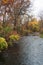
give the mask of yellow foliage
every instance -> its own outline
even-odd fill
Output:
[[[9,0],[3,0],[1,1],[5,4],[8,3]]]
[[[13,3],[15,1],[13,0],[2,0],[3,5],[4,4]]]
[[[29,22],[28,26],[29,25],[38,25],[38,22],[34,21],[33,22]]]
[[[12,40],[19,40],[20,38],[21,37],[17,34],[15,35],[11,35],[9,38]]]
[[[15,37],[18,41],[20,38],[20,36],[19,35],[15,35]]]
[[[4,42],[6,40],[4,38],[0,37],[0,42]]]
[[[8,45],[5,39],[1,37],[0,38],[0,50],[2,50],[8,47]]]
[[[29,22],[28,25],[29,28],[34,31],[39,31],[39,22],[34,20],[34,21]]]

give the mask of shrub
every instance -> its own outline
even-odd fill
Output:
[[[14,43],[20,39],[20,36],[18,34],[14,35],[15,34],[9,36],[9,41],[8,45],[10,46],[14,45],[12,44]]]
[[[8,46],[8,45],[5,39],[1,37],[0,38],[0,50],[3,50],[7,48]]]
[[[4,32],[7,33],[11,32],[12,30],[12,28],[8,26],[4,28]]]
[[[0,24],[0,35],[2,38],[3,34],[3,28]]]
[[[39,23],[36,21],[32,21],[30,22],[29,22],[28,26],[31,31],[32,29],[32,32],[39,32],[40,26],[39,28]]]
[[[11,35],[10,38],[9,36],[10,40],[15,40],[16,41],[20,39],[20,37],[17,33],[16,35]]]
[[[7,26],[3,28],[3,37],[7,38],[5,39],[8,40],[9,38],[10,33],[11,35],[12,29],[12,28],[8,26]]]

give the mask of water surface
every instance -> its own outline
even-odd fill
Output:
[[[25,36],[17,43],[19,44],[15,44],[14,47],[10,48],[3,54],[5,62],[3,64],[3,61],[0,61],[0,65],[4,65],[2,64],[7,65],[43,65],[43,39],[38,37],[39,36]]]

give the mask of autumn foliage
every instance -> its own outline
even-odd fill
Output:
[[[3,5],[7,4],[11,3],[10,4],[14,2],[14,0],[2,0],[2,3]]]
[[[34,32],[38,32],[39,30],[39,23],[35,18],[34,20],[28,23],[29,29],[33,31]]]

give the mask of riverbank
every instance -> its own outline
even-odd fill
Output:
[[[40,34],[40,37],[43,38],[43,34]]]
[[[34,33],[30,33],[27,35],[32,36],[39,36],[41,34],[38,32],[32,32]]]

